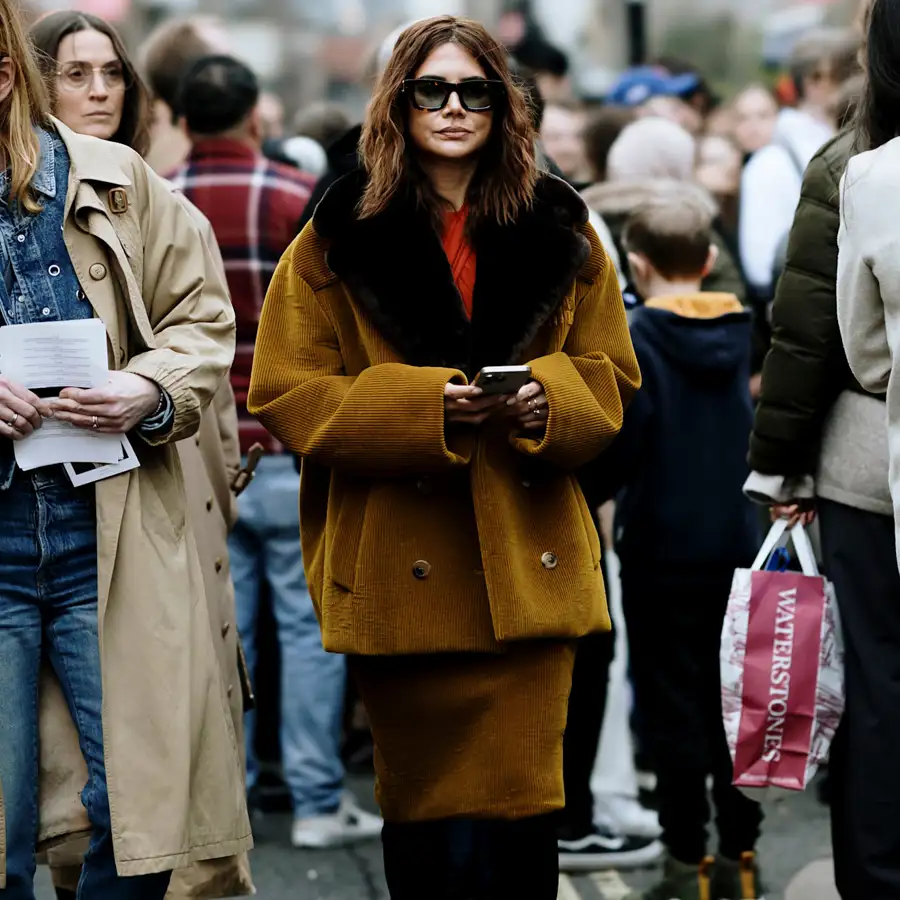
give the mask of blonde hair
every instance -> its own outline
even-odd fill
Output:
[[[18,202],[27,212],[38,213],[40,206],[31,185],[40,164],[40,144],[35,128],[49,122],[49,104],[44,84],[32,46],[26,36],[20,11],[15,0],[0,0],[0,52],[11,59],[13,68],[13,85],[9,96],[0,105],[0,144],[11,172],[9,199]]]

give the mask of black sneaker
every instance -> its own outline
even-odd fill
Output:
[[[596,871],[615,868],[622,869],[638,868],[654,864],[664,854],[664,848],[659,841],[639,837],[614,835],[600,829],[596,828],[583,837],[573,840],[558,840],[559,862],[560,870],[564,872],[573,872]]]

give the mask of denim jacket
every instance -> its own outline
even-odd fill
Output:
[[[63,140],[54,132],[38,129],[42,162],[31,184],[44,205],[39,215],[31,214],[20,208],[18,203],[8,203],[9,173],[0,172],[0,268],[3,276],[0,280],[0,315],[5,325],[85,319],[93,317],[93,310],[79,282],[63,238],[63,227],[70,169],[69,156]],[[8,489],[13,479],[15,462],[11,443],[3,440],[0,444],[0,490]],[[141,429],[156,431],[175,417],[169,396],[164,395],[160,414],[145,422]]]
[[[38,215],[28,213],[17,204],[8,202],[9,173],[0,173],[0,266],[3,276],[0,280],[0,312],[4,325],[92,318],[93,311],[80,285],[63,238],[63,227],[70,163],[66,147],[58,135],[42,129],[38,132],[42,162],[31,184],[44,207]],[[12,481],[15,465],[11,441],[1,441],[0,446],[0,489],[7,489]]]

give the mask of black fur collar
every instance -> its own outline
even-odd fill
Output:
[[[587,208],[577,193],[560,179],[544,175],[538,184],[534,205],[511,226],[482,226],[473,238],[477,259],[476,285],[471,323],[466,315],[439,238],[411,197],[400,197],[382,215],[361,222],[355,212],[365,184],[365,175],[360,169],[337,181],[320,203],[314,215],[315,230],[328,243],[327,265],[346,285],[380,331],[409,365],[457,367],[471,376],[482,366],[516,364],[543,324],[554,314],[590,255],[590,244],[578,228],[588,220]]]

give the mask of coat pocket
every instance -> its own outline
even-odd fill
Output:
[[[333,505],[333,514],[329,512],[327,529],[329,533],[327,540],[326,576],[335,585],[345,591],[352,593],[357,589],[357,569],[361,540],[364,528],[370,490],[369,482],[334,475],[330,500]]]
[[[595,572],[600,566],[602,551],[597,527],[577,479],[573,475],[571,482],[581,514],[587,540],[589,544]]]
[[[158,453],[144,454],[141,460],[141,467],[135,471],[139,478],[141,511],[145,531],[178,542],[184,533],[186,514],[186,500],[179,461],[174,457],[174,451],[167,447],[164,451],[169,460],[160,459]],[[174,464],[175,472],[170,468]]]

